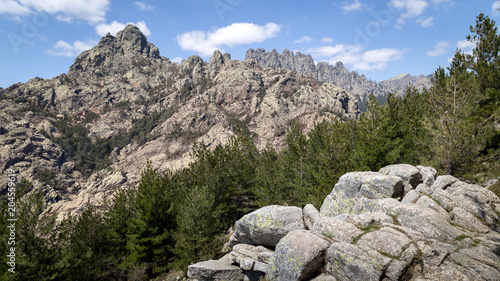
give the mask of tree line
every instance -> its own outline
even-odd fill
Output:
[[[227,240],[227,230],[243,215],[262,206],[274,204],[301,206],[312,202],[318,209],[340,176],[347,172],[369,170],[376,171],[389,164],[402,163],[430,165],[444,173],[475,181],[481,176],[498,177],[500,157],[499,108],[500,77],[499,60],[500,40],[494,20],[480,13],[468,39],[476,45],[472,54],[464,54],[458,49],[448,69],[438,68],[434,75],[432,88],[420,92],[410,87],[404,96],[390,94],[383,105],[373,96],[369,97],[367,111],[356,120],[343,120],[336,118],[318,123],[307,135],[301,129],[300,124],[293,124],[288,128],[285,148],[279,151],[269,146],[259,152],[248,134],[240,134],[227,143],[210,150],[202,143],[195,144],[192,153],[194,160],[186,169],[161,173],[149,164],[144,170],[138,186],[122,188],[100,208],[90,207],[80,214],[70,215],[57,225],[53,215],[40,216],[44,210],[43,194],[32,190],[29,181],[23,180],[18,185],[19,198],[23,198],[18,205],[18,233],[17,274],[7,274],[5,242],[1,248],[1,280],[148,280],[172,270],[185,270],[190,263],[220,257],[223,243]],[[0,227],[1,241],[7,241],[6,227]],[[2,209],[0,217],[1,225],[6,225],[6,217]]]

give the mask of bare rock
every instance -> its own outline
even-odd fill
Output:
[[[276,248],[276,250],[269,263],[266,276],[267,280],[280,280],[285,281],[306,280],[314,275],[324,263],[326,251],[330,245],[329,241],[321,237],[306,230],[297,230],[291,232],[280,241]]]
[[[318,219],[319,219],[320,215],[319,211],[311,204],[307,204],[303,209],[303,217],[306,228],[310,230]]]
[[[397,176],[403,179],[403,181],[407,182],[414,188],[416,188],[418,184],[422,183],[422,175],[419,169],[411,165],[405,164],[397,164],[391,165],[381,168],[378,172],[387,175]]]
[[[236,222],[235,232],[231,237],[228,245],[232,247],[238,244],[242,244],[261,245],[270,248],[274,248],[283,237],[289,232],[294,230],[305,229],[302,217],[302,209],[297,207],[291,207],[274,205],[272,206],[267,206],[246,215]]]
[[[313,226],[311,231],[324,236],[342,241],[351,243],[355,238],[364,233],[351,223],[334,218],[325,216],[321,216],[317,222]]]
[[[355,214],[359,214],[367,211],[371,211],[375,204],[372,200],[386,198],[398,198],[402,196],[404,191],[403,187],[403,183],[400,177],[371,172],[354,172],[346,174],[341,177],[331,192],[324,201],[320,211],[321,215],[333,217],[337,215],[346,213]]]
[[[201,281],[243,281],[244,276],[242,268],[214,260],[208,260],[210,261],[205,261],[195,264],[189,266],[187,274],[189,278],[193,278],[197,279]]]

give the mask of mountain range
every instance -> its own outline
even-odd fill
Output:
[[[229,141],[236,133],[251,137],[259,150],[269,146],[279,149],[284,145],[287,130],[292,123],[297,123],[306,131],[325,118],[356,118],[359,113],[357,98],[347,91],[333,84],[320,82],[313,77],[285,69],[263,68],[258,62],[248,59],[244,61],[232,60],[229,54],[216,51],[207,63],[200,56],[191,56],[179,64],[161,56],[159,50],[132,24],[113,36],[109,34],[103,37],[97,46],[80,54],[66,73],[50,79],[35,78],[0,90],[0,160],[1,170],[14,169],[19,175],[43,190],[47,201],[61,217],[70,212],[83,210],[87,204],[96,204],[122,186],[134,185],[139,181],[141,172],[148,162],[160,170],[176,170],[186,166],[192,161],[191,148],[194,142],[203,143],[210,148]],[[6,177],[0,184],[5,187]]]
[[[408,74],[402,74],[390,79],[378,82],[368,79],[363,75],[355,71],[350,72],[341,61],[333,65],[323,61],[316,63],[311,55],[299,53],[301,52],[294,53],[286,49],[280,54],[274,49],[270,52],[266,52],[265,49],[249,49],[246,53],[245,61],[251,60],[255,60],[264,68],[281,68],[295,71],[300,74],[305,74],[311,76],[319,81],[334,84],[346,90],[358,98],[360,102],[359,107],[361,111],[365,111],[368,96],[373,93],[379,100],[384,101],[386,97],[390,92],[398,95],[404,95],[406,90],[410,85],[419,90],[430,88],[432,75],[426,75],[412,76]]]

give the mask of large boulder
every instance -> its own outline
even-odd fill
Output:
[[[273,206],[267,206],[246,215],[236,222],[234,234],[230,237],[229,246],[232,247],[238,244],[242,244],[261,245],[273,249],[278,243],[288,232],[305,228],[302,216],[302,209],[297,207],[271,205]]]
[[[329,238],[337,239],[343,241],[351,243],[356,237],[363,233],[362,231],[352,224],[348,222],[334,218],[330,217],[323,216],[313,225],[312,232],[320,234]]]
[[[237,224],[238,234],[233,236],[233,241],[251,241],[255,245],[261,245],[265,241],[279,241],[274,252],[261,246],[238,244],[233,247],[233,251],[220,260],[224,263],[238,265],[243,272],[245,280],[256,281],[265,276],[267,280],[382,280],[386,281],[407,280],[500,280],[500,199],[484,187],[463,182],[451,176],[440,176],[433,182],[435,170],[429,167],[417,168],[426,180],[415,188],[410,184],[412,177],[403,175],[398,169],[415,171],[405,165],[386,168],[398,176],[371,172],[350,173],[341,177],[330,195],[325,199],[320,213],[311,205],[307,205],[301,212],[299,208],[272,206],[261,209],[243,218]],[[401,199],[405,186],[412,189]],[[279,235],[266,235],[275,230]],[[286,232],[283,238],[276,237]],[[304,230],[304,223],[310,230]],[[293,220],[283,219],[292,216]],[[294,227],[300,228],[296,230],[289,230]],[[300,222],[301,215],[305,223]]]
[[[189,266],[187,274],[189,278],[193,278],[202,281],[243,281],[244,277],[243,270],[239,267],[219,261],[214,260],[210,260],[194,264]]]
[[[432,186],[434,182],[437,175],[437,170],[432,167],[416,166],[417,170],[418,168],[421,174],[422,174],[422,178],[423,184],[425,184],[429,186]]]
[[[374,200],[386,198],[399,198],[403,196],[404,192],[404,187],[402,179],[397,176],[385,175],[380,173],[370,172],[353,172],[342,176],[334,187],[331,193],[326,197],[320,210],[321,215],[334,217],[340,214],[360,214],[368,211],[372,211],[376,204]]]
[[[376,257],[372,256],[357,246],[344,242],[340,242],[336,243],[333,243],[329,248],[326,255],[326,269],[339,281],[364,280],[380,280],[384,272],[384,268],[389,264],[390,258],[383,257],[380,254]]]
[[[310,230],[318,219],[320,218],[320,214],[318,210],[311,204],[307,204],[303,209],[303,217],[306,228]]]
[[[391,165],[381,168],[378,172],[387,175],[398,176],[404,181],[409,183],[413,188],[416,188],[418,184],[422,183],[422,175],[419,169],[411,165],[407,164],[397,164]]]
[[[324,262],[326,251],[330,245],[330,241],[323,237],[305,230],[297,230],[291,232],[279,242],[267,268],[267,280],[274,281],[284,281],[307,280],[313,276],[320,269]]]

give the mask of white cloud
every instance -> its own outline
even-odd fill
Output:
[[[404,51],[399,50],[397,49],[385,48],[383,49],[371,50],[363,53],[359,61],[354,64],[353,69],[366,70],[371,70],[375,69],[380,70],[385,69],[389,61],[399,60],[403,58]]]
[[[416,18],[422,15],[429,5],[427,1],[423,0],[390,0],[392,1],[388,4],[397,10],[400,10],[402,13],[397,21],[396,27],[400,28],[410,19]]]
[[[427,52],[427,56],[435,57],[438,56],[445,54],[449,52],[450,45],[448,42],[444,41],[439,41],[436,45],[434,49]]]
[[[172,62],[177,63],[181,63],[183,59],[181,57],[177,57],[173,59],[172,58]]]
[[[496,1],[496,2],[492,4],[492,11],[495,16],[499,16],[500,14],[500,1]]]
[[[105,36],[108,32],[115,36],[118,32],[124,29],[128,24],[132,24],[138,27],[144,35],[148,36],[152,35],[146,24],[144,21],[139,21],[135,23],[130,22],[126,24],[115,21],[114,21],[109,24],[99,24],[96,26],[96,30],[97,34],[101,36]]]
[[[65,42],[67,41],[59,40],[51,49],[47,50],[47,53],[51,55],[65,56],[70,57],[74,57],[78,55],[82,52],[91,48],[97,44],[97,42],[95,41],[89,41],[83,42],[78,40],[74,42],[72,44]]]
[[[387,63],[391,61],[402,59],[403,55],[406,51],[404,50],[393,49],[389,48],[364,51],[362,47],[358,45],[346,45],[340,44],[333,46],[325,46],[308,49],[308,52],[314,57],[328,61],[330,64],[334,64],[339,61],[348,65],[352,65],[352,68],[356,70],[372,70],[374,69],[381,70],[387,67]]]
[[[451,3],[453,1],[449,0],[432,0],[431,2],[436,5],[447,3]]]
[[[359,0],[354,0],[354,2],[349,2],[345,1],[342,3],[342,7],[341,7],[344,12],[350,12],[357,11],[361,11],[363,6],[362,3],[359,2]]]
[[[144,11],[148,11],[156,9],[152,5],[142,2],[137,1],[133,3],[135,4],[133,5],[137,6],[140,10]]]
[[[341,54],[352,53],[357,53],[361,52],[362,48],[361,46],[357,45],[349,45],[337,44],[339,45],[331,46],[323,46],[315,48],[311,48],[307,50],[307,52],[316,57],[329,57]]]
[[[184,50],[196,51],[203,56],[208,56],[212,54],[214,50],[220,49],[224,46],[232,47],[243,44],[255,43],[259,43],[276,36],[282,28],[278,25],[272,22],[262,26],[251,23],[236,23],[209,32],[201,31],[192,31],[177,35],[177,44]]]
[[[434,22],[433,24],[434,19],[433,17],[429,17],[425,19],[418,19],[417,21],[421,26],[425,28],[426,27],[434,26]]]
[[[476,47],[476,44],[467,40],[462,40],[457,42],[457,48],[461,50],[463,52],[467,54],[472,54],[473,49]]]
[[[315,40],[311,37],[307,35],[306,35],[295,41],[293,42],[296,43],[302,43],[314,41]]]
[[[331,37],[324,37],[321,39],[321,43],[331,43],[335,40]]]
[[[18,1],[8,0],[0,0],[0,14],[9,14],[17,16],[21,16],[29,14],[32,12],[28,7],[21,5]]]
[[[36,12],[44,12],[53,15],[57,20],[62,21],[84,20],[91,24],[96,24],[105,20],[106,13],[110,4],[110,0],[74,0],[70,1],[56,0],[47,0],[43,1],[37,0],[0,0],[0,13],[21,16]]]

